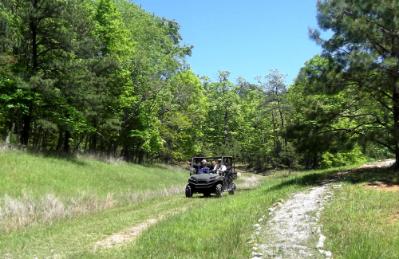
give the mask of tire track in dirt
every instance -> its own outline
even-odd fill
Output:
[[[138,238],[142,233],[158,223],[163,220],[177,214],[184,213],[189,207],[183,207],[178,209],[173,209],[155,217],[149,218],[135,225],[108,236],[103,239],[96,242],[93,247],[93,250],[96,251],[104,249],[110,249],[122,246],[132,242]],[[262,177],[254,175],[242,177],[239,185],[239,189],[251,189],[257,187],[260,183]]]
[[[103,239],[96,242],[93,247],[93,250],[96,251],[104,249],[110,249],[128,244],[132,242],[138,238],[142,233],[154,225],[165,219],[178,214],[183,213],[189,208],[187,207],[183,207],[178,209],[173,209],[166,212],[155,217],[149,218],[135,225],[113,234]]]

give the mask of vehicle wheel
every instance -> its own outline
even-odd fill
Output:
[[[222,185],[221,184],[217,184],[215,190],[216,195],[217,197],[221,197],[222,195]]]
[[[188,185],[187,185],[185,190],[185,194],[187,198],[191,198],[193,194],[192,191],[191,187]]]
[[[235,182],[234,184],[233,182],[229,191],[230,196],[231,195],[234,195],[236,188]]]

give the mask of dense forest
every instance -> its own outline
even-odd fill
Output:
[[[89,153],[105,156],[113,156],[140,163],[157,160],[167,162],[182,161],[194,155],[232,154],[256,169],[283,167],[301,167],[312,168],[336,166],[395,155],[399,159],[399,2],[395,0],[376,1],[346,0],[318,1],[318,19],[320,29],[331,33],[331,37],[323,39],[319,30],[310,30],[310,36],[323,47],[323,52],[306,62],[292,85],[286,85],[283,73],[274,69],[259,77],[255,83],[240,78],[233,81],[227,71],[221,71],[216,82],[195,74],[184,59],[191,54],[193,46],[183,45],[177,22],[150,14],[128,0],[2,0],[0,4],[0,131],[2,142],[41,152],[72,153]]]

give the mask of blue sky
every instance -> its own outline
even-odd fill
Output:
[[[317,28],[316,13],[316,0],[168,0],[132,0],[144,9],[156,15],[175,20],[180,24],[183,43],[194,46],[192,55],[187,60],[194,72],[199,75],[206,75],[215,81],[219,70],[226,70],[231,72],[231,79],[234,80],[240,76],[253,83],[256,77],[265,75],[271,69],[278,69],[281,73],[286,75],[286,83],[291,83],[304,63],[316,54],[321,53],[321,49],[308,37],[308,28]]]

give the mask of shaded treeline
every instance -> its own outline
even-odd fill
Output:
[[[321,40],[319,31],[312,31],[311,35],[323,48],[323,54],[315,57],[305,64],[292,86],[287,87],[282,74],[274,69],[253,83],[240,79],[232,83],[228,72],[220,72],[216,81],[198,77],[184,61],[193,48],[182,44],[178,23],[148,13],[127,0],[3,0],[0,4],[0,131],[3,142],[24,146],[37,151],[67,153],[90,153],[108,156],[121,156],[128,161],[141,162],[156,160],[168,162],[183,160],[195,155],[230,154],[258,169],[277,167],[326,167],[364,161],[368,157],[386,157],[393,153],[399,154],[399,116],[398,63],[398,4],[392,0],[378,5],[371,1],[319,1],[318,16],[320,28],[333,30],[333,36],[327,40]]]

